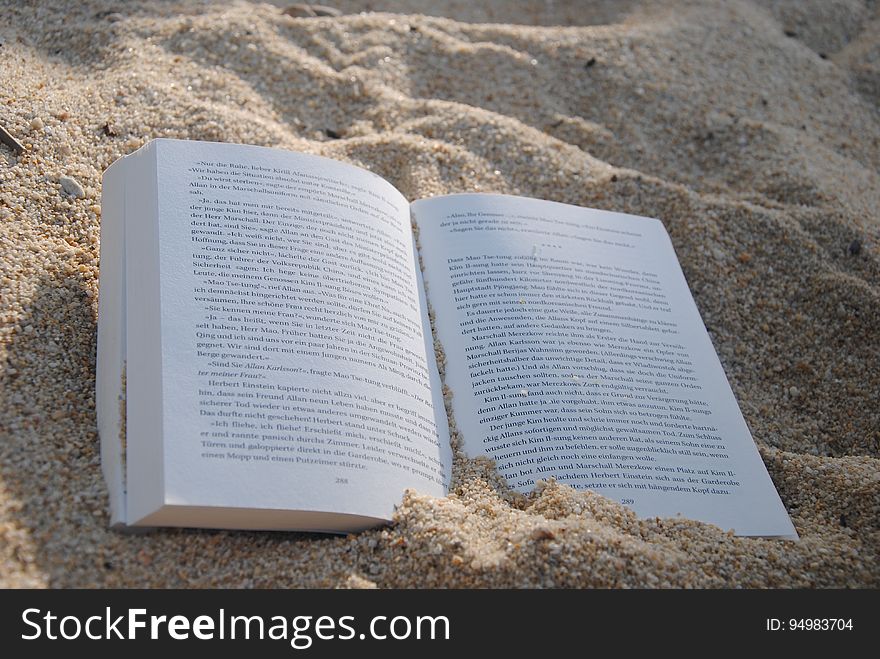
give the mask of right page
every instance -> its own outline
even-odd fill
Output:
[[[428,298],[435,314],[435,327],[446,356],[446,383],[452,391],[454,415],[468,454],[493,457],[501,474],[520,492],[530,491],[537,480],[553,477],[578,489],[590,489],[628,505],[642,517],[683,515],[749,536],[797,536],[752,439],[696,307],[666,231],[659,220],[512,196],[468,194],[419,200],[410,206],[418,231]]]

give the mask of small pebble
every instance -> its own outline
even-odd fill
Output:
[[[35,117],[31,120],[30,125],[31,129],[36,130],[42,130],[44,127],[44,123],[40,117]]]
[[[554,532],[549,529],[543,528],[535,528],[530,535],[532,540],[546,540],[553,539],[556,537]]]
[[[63,193],[69,197],[80,198],[84,197],[85,193],[80,183],[74,178],[67,176],[60,176],[59,181]]]
[[[282,14],[296,18],[325,17],[336,17],[343,14],[340,10],[332,7],[308,3],[302,3],[289,6],[282,10]]]

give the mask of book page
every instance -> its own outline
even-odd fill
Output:
[[[100,258],[101,271],[96,361],[95,394],[97,423],[101,444],[101,464],[110,500],[110,526],[125,526],[125,487],[123,435],[125,428],[123,413],[125,359],[126,353],[124,324],[125,312],[125,169],[119,160],[105,172],[103,177]]]
[[[390,184],[368,171],[320,157],[258,147],[166,140],[155,141],[159,197],[158,250],[161,309],[161,346],[164,489],[166,502],[175,506],[322,511],[389,519],[405,488],[445,496],[450,467],[448,430],[437,378],[432,342],[426,337],[407,201]]]
[[[668,237],[660,221],[536,200],[496,195],[456,195],[413,202],[411,208],[419,230],[428,296],[435,311],[437,331],[446,355],[446,382],[453,392],[453,410],[468,454],[493,457],[501,474],[520,492],[530,491],[537,480],[552,478],[580,489],[590,489],[623,502],[641,516],[683,516],[713,523],[743,535],[794,535],[794,530],[761,460],[694,303]]]

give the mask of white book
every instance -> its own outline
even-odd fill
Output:
[[[546,478],[615,498],[642,516],[683,516],[719,525],[740,535],[798,537],[752,440],[660,220],[505,195],[464,194],[409,201],[388,182],[371,172],[327,158],[261,147],[161,139],[114,163],[103,176],[97,398],[103,469],[110,493],[111,524],[122,527],[174,526],[352,532],[388,522],[407,488],[445,497],[451,474],[450,437],[429,308],[452,398],[452,410],[467,454],[492,457],[512,488],[524,493]]]

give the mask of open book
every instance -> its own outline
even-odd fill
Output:
[[[114,525],[351,531],[387,522],[407,488],[442,497],[448,490],[451,468],[450,436],[437,358],[443,363],[457,426],[467,454],[490,456],[513,488],[525,493],[543,478],[614,497],[642,516],[681,516],[707,521],[742,535],[797,536],[756,449],[689,291],[666,231],[658,220],[511,196],[467,194],[408,201],[390,183],[369,171],[321,157],[259,147],[161,139],[114,163],[103,176],[97,401],[102,457]],[[436,354],[429,307],[442,354]]]

